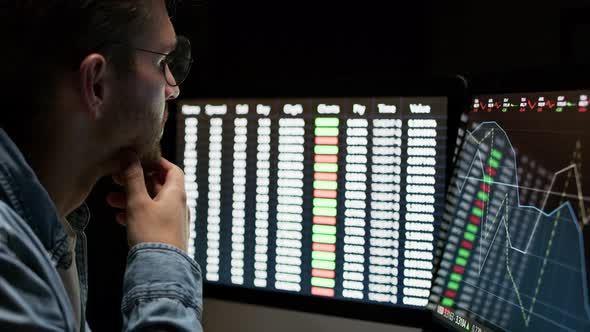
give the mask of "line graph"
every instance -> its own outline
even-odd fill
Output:
[[[589,198],[583,197],[581,175],[579,168],[581,157],[581,142],[577,143],[572,164],[554,173],[546,190],[534,189],[544,193],[540,206],[526,205],[521,204],[519,183],[515,150],[506,132],[495,122],[483,122],[466,134],[466,145],[471,144],[472,150],[468,152],[462,150],[458,158],[470,166],[464,171],[459,171],[455,185],[459,197],[468,196],[476,197],[466,229],[457,260],[448,281],[442,305],[451,306],[461,299],[460,286],[466,270],[475,270],[480,277],[491,252],[504,257],[502,283],[509,283],[512,287],[519,314],[511,315],[510,329],[552,331],[556,328],[575,331],[580,327],[590,328],[590,315],[581,229],[588,221],[585,202]],[[514,224],[530,230],[518,243],[514,243]],[[561,285],[559,280],[569,279],[568,297],[561,296],[554,289]],[[515,259],[526,263],[518,267],[523,271],[520,278],[516,277],[513,266]],[[547,213],[549,202],[557,197],[561,200],[556,208]],[[566,193],[571,181],[575,187],[576,195]],[[580,223],[576,217],[574,205],[568,199],[575,201],[580,214]],[[475,258],[469,261],[470,253],[464,250],[476,249]],[[565,177],[563,190],[556,190],[557,185]],[[503,298],[493,294],[501,301],[512,303],[510,297]],[[478,192],[467,195],[466,188],[473,192],[473,188],[481,188]],[[566,309],[567,314],[555,311],[555,306]],[[517,220],[511,220],[514,215],[524,216]],[[520,320],[515,320],[513,316],[521,316]],[[507,178],[502,182],[499,177]]]

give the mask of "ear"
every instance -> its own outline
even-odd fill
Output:
[[[93,53],[89,55],[81,62],[79,71],[80,89],[82,102],[86,109],[95,120],[101,117],[103,112],[103,106],[105,102],[107,63],[106,59],[100,54]]]

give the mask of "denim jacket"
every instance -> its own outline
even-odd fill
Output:
[[[0,331],[91,331],[85,321],[85,311],[87,295],[87,279],[86,242],[84,231],[90,215],[85,204],[66,217],[77,235],[75,258],[80,285],[81,323],[78,328],[68,296],[56,268],[68,268],[72,263],[72,253],[68,251],[67,234],[58,219],[56,207],[17,147],[0,127]],[[131,248],[128,255],[123,290],[121,309],[123,315],[124,331],[201,331],[202,295],[202,282],[200,268],[194,260],[175,247],[160,243],[142,243]]]

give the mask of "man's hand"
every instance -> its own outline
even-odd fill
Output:
[[[140,162],[135,158],[121,176],[114,177],[115,181],[124,187],[126,193],[110,193],[107,197],[107,201],[111,206],[126,211],[117,213],[117,222],[126,226],[128,243],[131,247],[137,244],[145,242],[157,242],[169,244],[177,247],[187,253],[188,233],[188,210],[186,202],[186,194],[184,186],[184,175],[181,169],[163,158],[160,161],[160,174],[145,179]]]

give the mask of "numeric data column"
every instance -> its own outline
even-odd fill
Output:
[[[193,258],[195,258],[195,248],[196,228],[195,224],[197,212],[196,213],[196,208],[198,196],[197,171],[197,156],[198,122],[197,118],[185,118],[185,143],[184,160],[183,164],[185,175],[185,187],[187,195],[187,204],[190,210],[189,231],[189,238],[188,255]]]
[[[436,155],[437,121],[433,119],[410,119],[406,122],[408,126],[407,153],[406,201],[405,228],[406,241],[404,247],[404,292],[403,303],[409,305],[426,305],[429,297],[432,277],[433,242],[435,202],[436,168]]]
[[[246,175],[247,155],[246,151],[247,145],[247,118],[235,118],[234,123],[235,132],[234,139],[233,170],[233,187],[232,220],[232,240],[231,263],[231,283],[241,285],[244,281],[244,245],[245,223],[246,182]]]
[[[370,273],[369,280],[369,299],[373,301],[397,303],[398,260],[399,252],[399,219],[400,201],[402,121],[398,119],[373,119],[373,125],[371,179],[371,204],[369,269]]]
[[[223,120],[220,118],[210,118],[209,154],[208,186],[207,239],[206,279],[209,281],[219,281],[220,250],[220,233],[221,191],[222,154]]]
[[[365,263],[365,232],[367,176],[368,119],[348,119],[346,135],[346,179],[345,190],[344,247],[343,288],[342,296],[355,299],[363,299]]]
[[[277,212],[276,253],[275,288],[290,291],[301,291],[301,285],[302,248],[303,210],[304,145],[305,125],[304,118],[281,118],[279,122],[279,149],[277,199],[278,197]]]
[[[269,202],[270,164],[271,120],[267,118],[258,119],[257,140],[258,144],[257,149],[256,193],[255,232],[255,264],[254,262],[255,272],[254,285],[257,287],[266,287],[268,274],[267,269],[268,260],[269,212]]]
[[[314,171],[314,178],[312,242],[312,266],[311,291],[312,295],[334,297],[336,261],[336,240],[337,190],[338,150],[339,119],[335,117],[318,117],[315,121]]]

